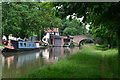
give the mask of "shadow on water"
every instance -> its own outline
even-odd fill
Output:
[[[3,64],[0,67],[2,67],[1,71],[2,73],[2,78],[13,78],[19,75],[22,75],[28,73],[48,64],[50,64],[54,62],[58,61],[58,59],[62,57],[69,56],[69,55],[78,51],[79,51],[79,47],[70,47],[72,48],[68,47],[49,47],[49,48],[37,50],[31,51],[20,52],[12,53],[8,53],[0,54],[1,55],[2,63],[0,63],[1,64]]]

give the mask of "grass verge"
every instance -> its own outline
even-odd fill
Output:
[[[37,70],[23,76],[21,77],[20,75],[20,78],[118,78],[118,72],[117,74],[118,70],[117,72],[118,67],[117,58],[117,50],[115,49],[105,50],[107,51],[98,50],[97,51],[96,46],[92,45],[84,45],[80,51],[75,54],[73,54],[67,57],[60,59],[60,61],[40,68]]]

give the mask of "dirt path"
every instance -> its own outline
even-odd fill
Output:
[[[113,65],[110,60],[110,58],[106,57],[108,56],[104,54],[104,51],[102,51],[102,57],[100,63],[100,72],[101,76],[100,74],[101,78],[108,78],[106,77],[110,78],[109,76],[110,74],[112,78],[115,78],[116,74],[115,74],[113,69]],[[108,66],[106,66],[107,64]],[[106,68],[107,67],[107,71]],[[105,61],[106,61],[106,62],[105,63]]]
[[[108,63],[109,67],[107,68],[109,68],[109,72],[111,72],[112,77],[115,78],[117,78],[115,77],[119,75],[115,73],[117,71],[114,71],[114,67],[113,69],[114,64],[112,64],[110,59],[108,59]],[[117,66],[116,69],[118,69]]]
[[[104,53],[102,51],[102,57],[100,63],[100,72],[101,76],[100,74],[101,78],[103,78],[105,77],[105,72],[104,59]]]

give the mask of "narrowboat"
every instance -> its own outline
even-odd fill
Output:
[[[21,41],[17,40],[19,41],[15,40],[8,40],[5,46],[4,45],[4,50],[3,48],[2,53],[5,52],[11,52],[22,51],[26,51],[30,50],[39,49],[40,48],[39,43],[40,42],[36,43],[38,42],[26,41]]]

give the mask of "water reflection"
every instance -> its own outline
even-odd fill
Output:
[[[0,63],[1,64],[3,65],[0,67],[4,68],[2,70],[2,78],[14,78],[16,76],[25,74],[35,70],[39,68],[44,65],[52,63],[56,61],[58,61],[59,58],[67,56],[78,51],[79,49],[79,47],[70,48],[68,47],[49,47],[51,48],[43,49],[35,51],[20,52],[14,53],[3,53],[5,54],[1,55],[2,63]]]
[[[12,64],[14,59],[14,56],[9,56],[11,57],[6,58],[8,70],[10,68],[10,64]]]

